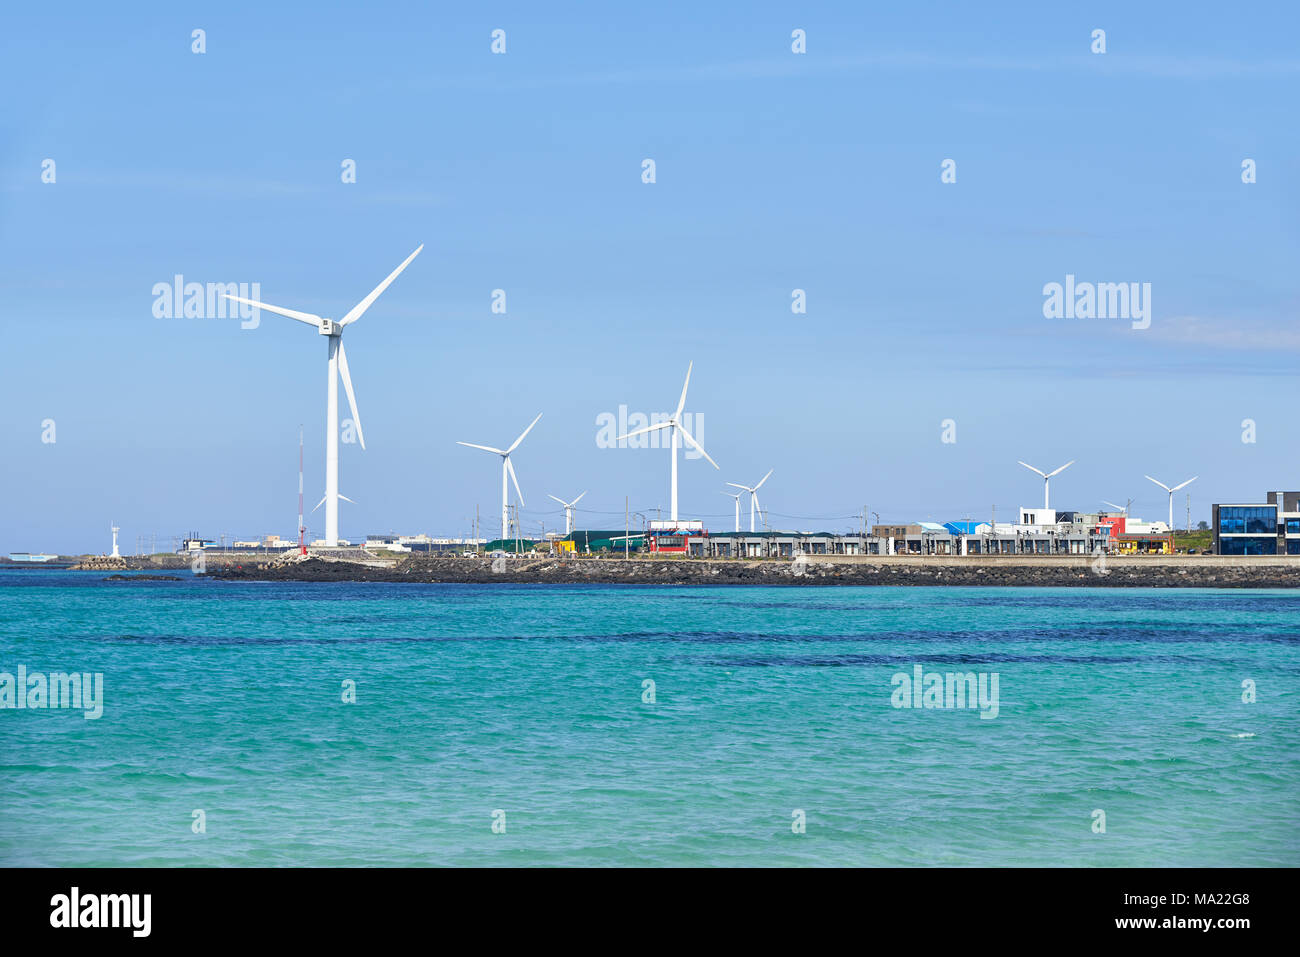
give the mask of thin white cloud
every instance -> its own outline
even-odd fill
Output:
[[[1150,330],[1151,337],[1159,341],[1192,346],[1243,350],[1300,351],[1300,320],[1286,324],[1233,318],[1192,316],[1187,315],[1154,321]]]

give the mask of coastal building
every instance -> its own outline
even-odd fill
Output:
[[[1266,501],[1254,503],[1224,503],[1212,505],[1212,526],[1214,537],[1214,553],[1221,555],[1247,556],[1252,555],[1300,555],[1300,492],[1292,491],[1267,492]]]
[[[700,521],[679,520],[675,522],[658,520],[650,522],[644,537],[648,551],[653,554],[677,555],[695,557],[704,557],[708,554],[709,534]]]

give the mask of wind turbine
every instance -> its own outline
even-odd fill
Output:
[[[616,441],[662,429],[671,429],[670,453],[671,457],[671,521],[676,522],[678,518],[677,469],[677,442],[678,434],[690,446],[695,449],[718,470],[718,465],[684,427],[679,421],[684,409],[693,364],[693,360],[688,366],[688,370],[679,402],[675,411],[669,419],[619,436]]]
[[[565,511],[566,536],[572,533],[575,507],[577,503],[587,492],[585,490],[580,495],[571,502],[566,502],[559,498],[553,495],[547,495],[551,498],[562,505]]]
[[[757,506],[761,515],[761,508],[758,504],[757,491],[767,479],[773,473],[774,469],[770,469],[768,473],[753,487],[746,486],[735,483],[726,483],[734,487],[739,488],[750,493],[750,532],[755,532],[755,510]]]
[[[1049,498],[1050,490],[1050,478],[1060,473],[1073,464],[1076,460],[1072,460],[1048,474],[1039,469],[1020,460],[1018,463],[1043,477],[1045,482],[1044,501],[1044,510],[1050,510]]]
[[[739,503],[742,493],[728,493],[724,491],[720,493],[732,497],[735,501],[735,531],[740,533],[740,507]]]
[[[1102,500],[1103,504],[1118,510],[1126,517],[1128,516],[1128,512],[1129,506],[1127,505],[1122,506],[1115,503],[1104,500]],[[1131,498],[1130,500],[1129,499],[1131,505]]]
[[[338,543],[338,499],[352,501],[338,492],[338,380],[341,375],[359,442],[364,451],[365,444],[345,352],[341,339],[344,328],[361,317],[379,296],[422,250],[423,243],[363,299],[337,322],[317,315],[279,307],[225,293],[225,298],[246,304],[297,320],[317,328],[319,334],[327,337],[328,351],[326,474],[325,495],[313,510],[326,504],[325,544],[334,548]]]
[[[1194,477],[1172,488],[1157,480],[1147,474],[1146,478],[1167,491],[1169,496],[1169,527],[1171,534],[1174,530],[1173,511],[1173,494],[1195,481],[1198,477]]]
[[[514,469],[510,459],[510,454],[517,449],[525,437],[542,417],[540,413],[519,436],[509,448],[504,450],[498,448],[458,441],[457,444],[479,449],[500,455],[503,460],[502,485],[502,530],[501,537],[503,541],[508,538],[508,491],[507,476],[514,483],[521,507],[525,504]]]

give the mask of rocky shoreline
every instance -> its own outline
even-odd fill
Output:
[[[1072,561],[1030,558],[1015,562],[972,559],[892,561],[888,559],[848,561],[822,560],[687,560],[424,558],[407,558],[385,567],[322,559],[209,567],[207,577],[230,581],[379,582],[449,583],[832,586],[836,585],[1172,587],[1300,588],[1300,561],[1281,563],[1222,562],[1208,558],[1108,560],[1102,564],[1083,558]]]

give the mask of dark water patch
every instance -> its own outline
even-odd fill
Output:
[[[843,643],[892,643],[912,645],[963,643],[973,645],[1077,642],[1098,644],[1137,643],[1144,645],[1277,644],[1300,645],[1300,630],[1274,624],[1236,623],[1228,630],[1216,625],[1206,625],[1202,631],[1188,631],[1186,624],[1148,622],[1100,626],[1038,627],[971,629],[921,629],[807,634],[724,630],[669,631],[643,630],[597,634],[514,633],[510,634],[424,633],[421,629],[445,626],[446,622],[420,615],[382,614],[331,617],[316,623],[314,628],[325,629],[341,623],[383,626],[383,634],[334,635],[301,633],[266,635],[137,634],[131,633],[62,636],[76,640],[165,645],[219,646],[228,645],[322,645],[520,641],[593,644],[652,642],[705,645],[759,643],[816,644]],[[392,626],[404,624],[418,627],[404,633]]]
[[[1143,655],[1121,656],[1114,655],[1012,654],[1003,653],[973,654],[965,653],[942,655],[845,653],[836,655],[777,655],[714,659],[709,664],[721,667],[844,667],[876,665],[888,665],[905,669],[917,664],[938,666],[930,670],[941,671],[950,666],[954,669],[964,665],[1051,664],[1123,665],[1129,664],[1180,663],[1203,667],[1211,663],[1231,668],[1237,662],[1176,655]]]

